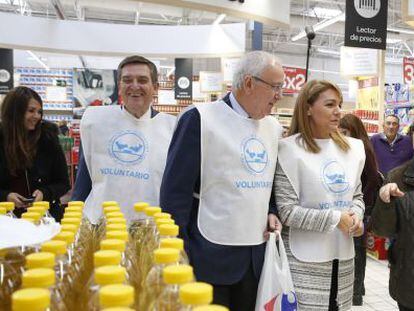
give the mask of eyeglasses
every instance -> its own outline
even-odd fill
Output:
[[[264,84],[268,86],[276,93],[280,93],[282,91],[283,85],[284,84],[281,84],[273,85],[266,81],[256,76],[253,76],[251,77],[258,81],[263,83]]]

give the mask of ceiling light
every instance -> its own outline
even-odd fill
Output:
[[[388,26],[387,31],[400,33],[407,34],[412,34],[410,35],[414,34],[414,31],[413,30],[398,28],[393,28],[389,27]]]
[[[323,18],[325,19],[334,17],[342,13],[343,12],[337,9],[332,9],[317,7],[316,7],[311,10],[309,15],[318,18]]]
[[[345,18],[345,13],[342,13],[338,15],[329,19],[327,19],[312,26],[315,32],[316,32],[333,24],[339,21],[343,21]],[[292,41],[296,41],[300,39],[305,37],[306,35],[305,31],[301,31],[300,33],[291,38]]]
[[[318,48],[317,51],[324,54],[335,55],[339,56],[340,54],[340,52],[335,50],[331,50],[320,48]]]
[[[226,14],[219,14],[221,15],[217,16],[216,20],[211,24],[216,25],[217,25],[221,23],[224,19],[226,16]]]

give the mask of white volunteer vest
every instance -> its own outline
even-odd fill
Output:
[[[84,212],[92,223],[96,223],[102,214],[102,209],[101,205],[103,201],[117,201],[120,205],[122,211],[127,219],[131,219],[134,213],[133,204],[138,201],[143,201],[155,205],[159,205],[159,192],[169,145],[175,123],[175,117],[159,112],[154,118],[138,120],[119,106],[107,106],[105,107],[88,107],[81,121],[81,140],[86,163],[92,182],[92,189],[85,203]]]
[[[297,143],[298,134],[280,140],[278,154],[280,165],[291,183],[299,199],[301,207],[313,209],[332,209],[342,211],[350,208],[356,188],[360,182],[360,178],[365,162],[365,153],[362,141],[351,138],[347,138],[351,148],[346,152],[342,151],[331,139],[315,139],[322,150],[316,154],[307,151]],[[336,228],[332,232],[324,233],[299,229],[290,227],[290,242],[291,253],[298,259],[305,262],[326,262],[335,259],[346,260],[354,257],[353,239]]]
[[[198,226],[202,235],[211,242],[224,245],[258,245],[264,241],[263,234],[266,228],[270,197],[272,189],[277,156],[278,141],[282,131],[281,127],[275,119],[269,116],[259,120],[249,119],[238,114],[223,101],[219,101],[214,103],[195,105],[200,114],[201,122],[201,161],[200,184],[200,197],[198,219]]]

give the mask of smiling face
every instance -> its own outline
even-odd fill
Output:
[[[337,130],[338,128],[342,103],[340,98],[337,92],[332,89],[328,89],[320,94],[313,104],[309,107],[308,111],[308,115],[310,119],[310,124],[312,132],[314,138],[329,138],[331,133]]]
[[[24,117],[24,125],[25,129],[29,131],[34,130],[42,118],[42,107],[40,103],[32,97],[29,101]]]
[[[151,75],[150,68],[145,64],[133,64],[126,64],[122,69],[121,77],[119,85],[120,91],[125,107],[129,112],[137,117],[140,117],[148,110],[154,95],[157,91],[157,85],[154,85],[151,79]]]
[[[242,106],[252,119],[261,119],[270,114],[272,108],[278,100],[282,98],[282,89],[284,78],[284,73],[282,67],[279,65],[268,66],[257,78],[248,75],[245,79],[247,79],[245,88],[248,89],[250,99]]]

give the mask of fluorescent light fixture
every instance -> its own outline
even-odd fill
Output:
[[[400,33],[413,35],[414,33],[414,31],[412,30],[407,29],[395,28],[389,27],[388,26],[387,31],[396,32]]]
[[[398,43],[402,41],[401,39],[391,38],[387,38],[387,43],[392,44]]]
[[[217,16],[216,20],[211,24],[216,25],[217,25],[221,23],[224,19],[226,16],[226,14],[219,14],[221,15]]]
[[[394,64],[401,64],[402,66],[403,62],[403,59],[402,58],[396,59],[398,58],[394,58],[386,57],[385,59],[385,63]]]
[[[333,24],[339,21],[343,21],[345,18],[345,13],[342,13],[338,15],[329,19],[324,20],[312,26],[315,32],[316,32]],[[291,38],[291,41],[296,41],[302,38],[306,37],[306,35],[305,31],[301,31],[300,33]]]
[[[317,7],[316,7],[312,9],[309,15],[312,16],[319,18],[331,18],[336,16],[342,13],[343,12],[337,9],[332,9]]]
[[[50,68],[36,55],[31,51],[29,50],[27,50],[27,53],[33,57],[41,66],[47,70],[50,70]]]
[[[317,51],[324,54],[335,55],[339,56],[340,54],[340,52],[335,50],[324,49],[322,48],[318,48]]]

